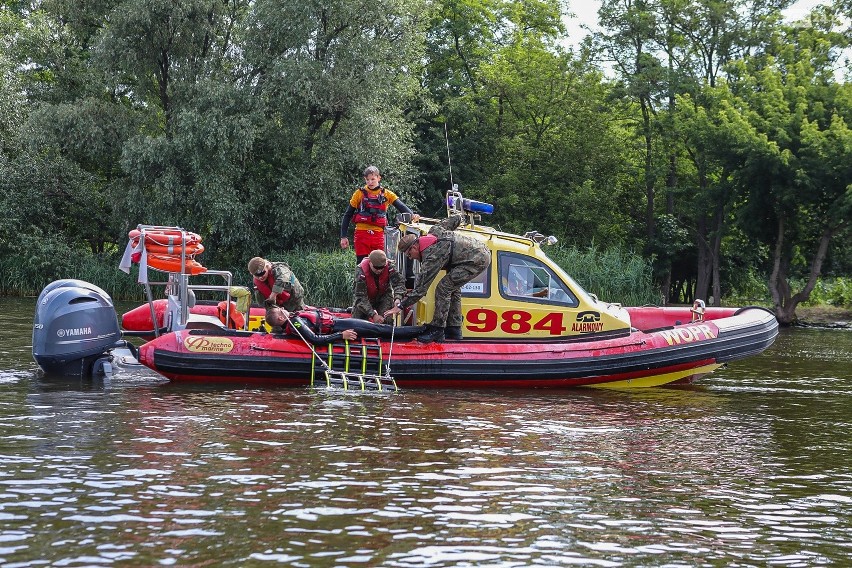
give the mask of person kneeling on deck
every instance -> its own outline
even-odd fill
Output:
[[[421,262],[421,268],[416,280],[414,289],[407,293],[399,305],[386,312],[385,316],[391,316],[414,304],[425,295],[440,270],[445,268],[447,273],[440,281],[435,290],[434,316],[425,333],[416,339],[424,343],[446,339],[462,339],[461,287],[473,279],[489,266],[491,257],[490,252],[484,243],[472,237],[453,232],[464,220],[464,215],[458,214],[443,220],[432,227],[427,235],[419,237],[408,233],[399,240],[398,249],[408,257]]]
[[[373,251],[356,268],[352,317],[370,321],[377,324],[381,323],[392,324],[392,319],[384,317],[385,312],[395,306],[395,301],[399,301],[404,297],[406,290],[404,278],[397,272],[392,263],[388,262],[387,256],[383,250],[378,249]]]
[[[423,333],[425,326],[414,326],[396,327],[384,324],[374,324],[370,322],[349,317],[339,317],[327,309],[309,307],[303,310],[291,313],[277,306],[271,306],[266,309],[266,321],[272,328],[273,333],[284,333],[288,335],[298,337],[297,330],[308,343],[323,345],[341,339],[352,341],[358,338],[410,339]]]
[[[304,297],[305,295],[303,287],[287,264],[283,262],[271,262],[261,257],[253,257],[248,264],[248,270],[252,275],[254,284],[267,306],[279,306],[289,311],[301,310],[305,307]]]

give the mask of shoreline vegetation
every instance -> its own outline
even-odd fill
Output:
[[[548,248],[547,255],[588,292],[605,301],[618,302],[625,306],[662,305],[658,286],[654,284],[652,262],[631,250],[619,248],[601,250],[593,245],[584,250],[559,245]],[[144,302],[144,290],[137,282],[138,268],[134,265],[129,275],[118,269],[120,254],[86,255],[73,261],[46,266],[28,267],[0,261],[0,296],[37,297],[44,286],[57,279],[72,278],[89,282],[103,288],[115,302]],[[345,307],[351,304],[355,261],[354,252],[336,250],[332,252],[304,249],[265,254],[268,259],[286,261],[306,288],[308,301],[311,305]],[[825,278],[820,281],[809,301],[797,306],[795,326],[852,329],[852,281],[847,278]],[[734,290],[722,297],[722,305],[731,306],[758,305],[772,309],[765,285],[762,290],[754,278],[747,290]],[[203,262],[207,267],[231,271],[234,286],[249,286],[251,282],[244,266],[218,267],[215,262]],[[165,280],[161,273],[152,280]]]

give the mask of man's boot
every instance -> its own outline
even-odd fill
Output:
[[[463,340],[461,326],[447,326],[445,329],[445,339],[452,340]]]
[[[417,337],[417,342],[426,343],[443,341],[445,337],[445,331],[443,327],[439,327],[427,324],[426,331]]]

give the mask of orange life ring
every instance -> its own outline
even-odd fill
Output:
[[[130,231],[128,235],[130,239],[132,248],[138,246],[142,234],[144,231],[145,239],[145,247],[148,252],[159,254],[180,254],[182,248],[186,248],[186,255],[193,255],[203,253],[202,239],[197,233],[168,229],[153,229],[141,231],[136,229]]]
[[[217,313],[219,320],[229,328],[234,329],[243,329],[245,322],[244,315],[238,311],[237,306],[235,302],[222,301],[217,304]],[[226,315],[228,311],[228,305],[230,303],[230,316],[228,319],[231,321],[226,321]]]
[[[198,234],[190,232],[172,231],[145,231],[146,238],[145,241],[146,247],[151,245],[164,246],[177,246],[184,245],[188,246],[200,243],[202,239]]]
[[[203,266],[198,262],[188,257],[182,270],[180,256],[169,255],[149,254],[147,257],[147,264],[151,267],[162,271],[188,274],[193,275],[200,274],[207,271],[207,268]]]
[[[171,245],[164,245],[148,244],[147,241],[145,247],[148,253],[167,255],[173,255],[180,256],[181,254],[182,248],[185,248],[185,252],[186,256],[191,258],[204,252],[204,245],[200,243],[189,244],[183,247],[179,244]]]
[[[201,242],[201,237],[196,233],[187,231],[167,229],[146,229],[144,232],[146,236],[146,244],[169,245],[181,244],[182,243],[191,244]],[[138,242],[138,239],[143,231],[136,229],[132,229],[128,234],[130,239]]]

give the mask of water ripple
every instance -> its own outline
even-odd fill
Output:
[[[619,392],[410,391],[392,397],[233,386],[172,385],[134,370],[127,380],[47,382],[13,370],[0,377],[0,565],[258,565],[274,563],[292,566],[763,566],[822,566],[847,564],[852,540],[852,397],[848,348],[781,344],[781,350],[719,371],[699,386]],[[843,363],[831,371],[832,356]]]

